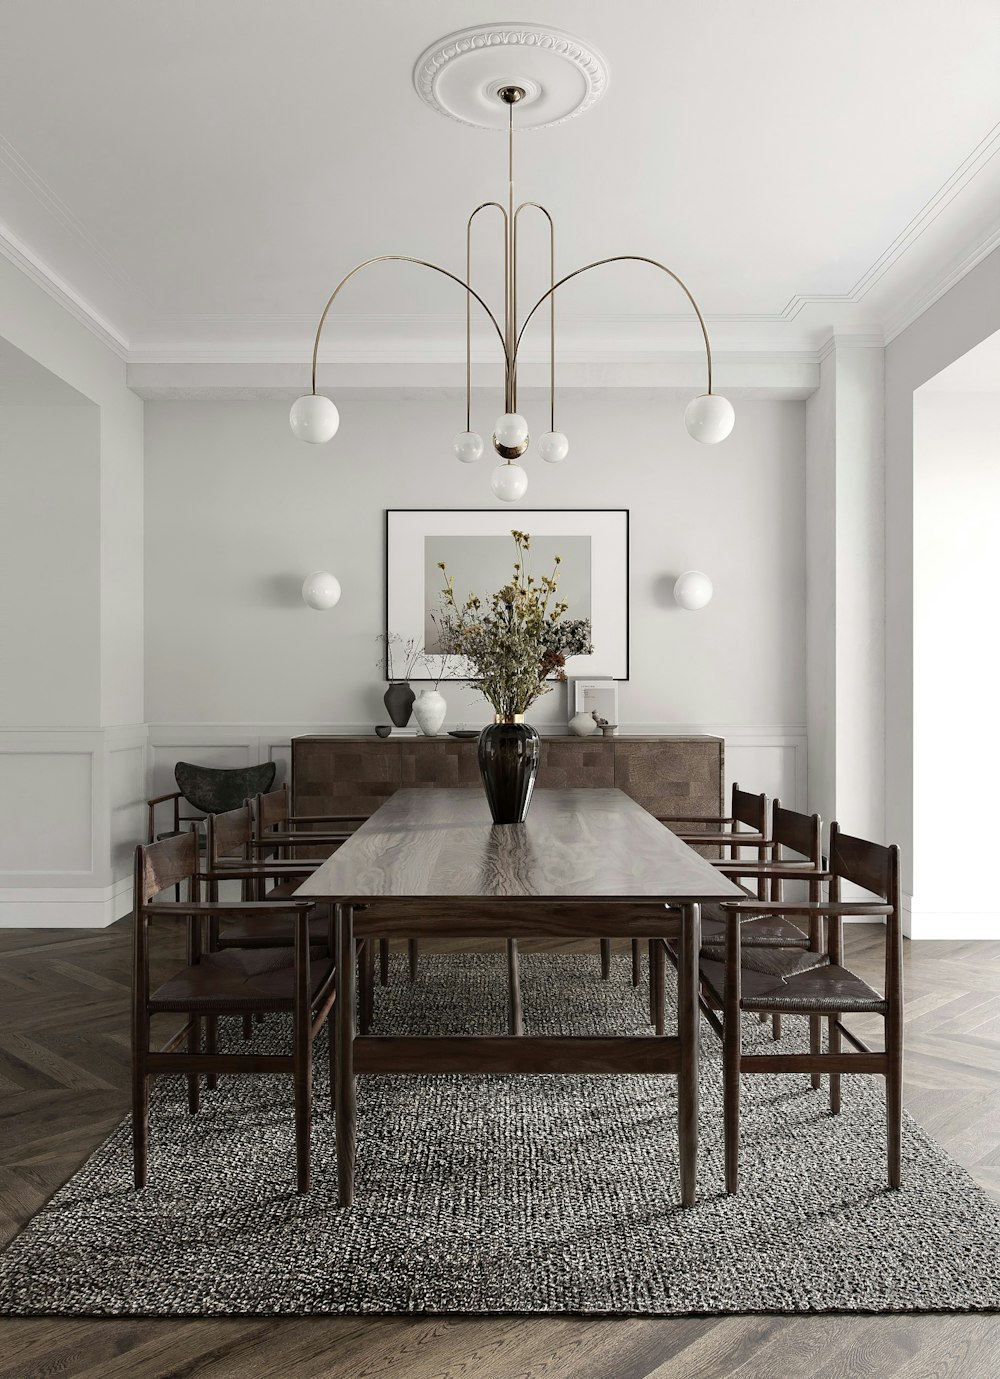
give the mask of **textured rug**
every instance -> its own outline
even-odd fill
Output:
[[[882,1080],[845,1077],[843,1114],[832,1119],[804,1076],[744,1078],[743,1189],[735,1199],[723,1195],[719,1042],[704,1032],[701,1201],[689,1212],[679,1208],[673,1077],[369,1077],[360,1079],[357,1196],[352,1210],[338,1208],[325,1044],[316,1046],[313,1192],[295,1196],[290,1081],[276,1078],[224,1078],[197,1118],[188,1116],[182,1079],[154,1079],[150,1188],[140,1195],[132,1191],[129,1122],[125,1121],[0,1256],[0,1312],[11,1314],[146,1315],[444,1312],[690,1314],[841,1311],[976,1310],[1000,1308],[1000,1208],[908,1117],[904,1129],[904,1190],[886,1192]],[[499,957],[422,956],[417,983],[409,985],[402,961],[393,962],[389,987],[376,991],[377,1032],[497,1032],[505,1027],[505,971]],[[526,1028],[542,1033],[646,1032],[643,988],[632,991],[627,960],[615,960],[611,982],[601,982],[596,957],[528,955],[521,960]],[[256,1043],[273,1050],[284,1036],[279,1021],[257,1027]],[[770,1046],[765,1030],[748,1020],[745,1039]],[[789,1018],[782,1047],[794,1047],[803,1037]],[[241,1044],[237,1022],[226,1022],[229,1043]]]

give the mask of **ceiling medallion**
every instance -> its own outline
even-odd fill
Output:
[[[430,46],[415,64],[413,78],[418,95],[436,112],[466,124],[489,129],[506,129],[506,110],[496,102],[499,88],[515,79],[525,93],[518,121],[519,132],[564,122],[586,111],[604,95],[608,85],[608,70],[601,55],[568,33],[535,24],[498,24],[474,26],[452,34]]]
[[[589,107],[603,92],[607,83],[606,67],[596,55],[570,36],[530,26],[496,25],[452,35],[423,54],[413,74],[417,90],[434,108],[464,123],[505,130],[507,137],[507,200],[481,203],[467,219],[465,278],[431,262],[402,254],[379,255],[357,265],[339,282],[323,307],[314,340],[310,392],[293,403],[289,420],[297,438],[315,444],[331,440],[339,426],[339,412],[331,399],[316,392],[318,357],[323,327],[336,298],[355,274],[375,263],[402,261],[418,265],[456,283],[466,297],[466,427],[453,440],[454,455],[463,463],[476,463],[485,449],[482,437],[471,429],[471,315],[474,302],[484,313],[496,332],[504,365],[504,410],[493,427],[492,446],[502,462],[492,471],[491,488],[497,499],[516,503],[527,491],[528,475],[518,462],[529,448],[529,424],[517,411],[517,362],[524,331],[542,307],[547,307],[549,346],[549,429],[536,444],[543,462],[560,463],[569,453],[569,439],[556,428],[555,397],[556,336],[555,319],[556,292],[564,283],[594,269],[621,262],[644,263],[668,276],[685,295],[698,321],[706,353],[707,391],[691,400],[685,412],[686,429],[696,441],[713,444],[725,439],[733,429],[734,411],[728,400],[713,391],[711,346],[704,317],[691,291],[677,273],[655,258],[637,254],[614,254],[556,277],[554,221],[546,207],[534,202],[515,203],[513,185],[513,140],[516,109],[518,130],[560,122]],[[549,230],[549,287],[521,317],[518,311],[518,221],[524,211],[543,215]],[[473,222],[481,212],[499,212],[504,264],[500,294],[503,305],[501,321],[471,283],[471,242]]]

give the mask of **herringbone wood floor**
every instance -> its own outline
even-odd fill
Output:
[[[994,1379],[1000,1371],[1000,1316],[835,1317],[697,1319],[433,1318],[176,1321],[0,1320],[0,1379],[203,1376],[207,1379],[271,1378],[345,1379],[402,1375],[410,1379],[750,1379],[932,1379]],[[6,1240],[32,1215],[108,1133],[127,1108],[129,927],[125,921],[103,931],[0,931],[0,1238]],[[940,943],[908,944],[907,1107],[987,1189],[1000,1196],[1000,944]],[[879,937],[876,929],[854,925],[848,932],[849,952],[857,969],[879,980]]]

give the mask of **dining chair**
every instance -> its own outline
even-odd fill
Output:
[[[334,964],[329,957],[314,959],[309,940],[309,903],[292,901],[202,901],[198,836],[193,830],[135,849],[132,991],[132,1110],[134,1181],[137,1191],[147,1186],[149,1149],[149,1086],[152,1075],[187,1076],[189,1112],[196,1114],[200,1104],[200,1075],[286,1073],[293,1081],[297,1192],[309,1192],[312,1097],[312,1045],[335,999]],[[202,1022],[226,1015],[263,1015],[272,1013],[291,1016],[291,1053],[219,1053],[215,1047],[202,1049]],[[203,924],[238,917],[263,919],[286,927],[292,948],[206,950],[203,941]],[[149,973],[151,921],[187,920],[187,965],[151,991]],[[164,1011],[187,1015],[185,1027],[163,1049],[153,1050],[150,1034],[151,1017]],[[188,900],[158,901],[157,897],[167,888],[186,885]],[[334,1078],[334,1039],[330,1039],[331,1086]]]
[[[828,920],[828,940],[822,951],[810,953],[808,966],[796,965],[784,973],[771,959],[779,950],[743,947],[743,915],[755,915],[759,907],[754,899],[728,903],[724,958],[715,944],[700,954],[700,979],[723,1012],[722,1022],[709,1010],[709,1021],[722,1038],[723,1052],[726,1191],[734,1194],[739,1188],[740,1080],[742,1073],[829,1073],[831,1114],[841,1110],[841,1076],[845,1073],[876,1073],[885,1077],[886,1097],[888,1184],[893,1189],[900,1187],[903,1022],[902,938],[898,847],[880,845],[845,834],[836,822],[831,826],[828,900],[769,900],[769,913],[776,917],[798,917],[822,924]],[[821,1016],[828,1025],[828,1051],[811,1049],[808,1053],[745,1054],[742,1047],[741,1012]],[[884,989],[881,994],[844,964],[843,917],[885,917]],[[843,1024],[845,1014],[880,1015],[884,1023],[884,1050],[876,1053]],[[844,882],[868,892],[872,899],[842,900]],[[841,1041],[846,1041],[854,1052],[844,1053]]]
[[[267,762],[244,768],[216,768],[181,761],[175,764],[174,773],[177,790],[147,800],[147,842],[174,836],[182,831],[182,824],[201,821],[207,815],[225,812],[239,806],[247,799],[272,788],[276,772],[276,762]],[[172,803],[172,828],[157,832],[155,815],[156,807],[168,802]],[[197,815],[180,814],[181,801],[199,811]]]
[[[791,880],[808,887],[808,898],[815,901],[821,898],[823,881],[829,877],[822,851],[822,820],[818,814],[809,815],[784,808],[776,798],[772,803],[770,835],[771,860],[754,862],[720,859],[712,863],[752,896],[743,882],[755,879],[758,899],[763,888],[771,899],[783,900],[785,881]],[[743,947],[822,952],[823,935],[821,923],[814,919],[810,924],[808,933],[791,921],[769,912],[767,900],[761,900],[759,909],[741,918]],[[726,930],[725,913],[720,905],[703,906],[702,947],[724,947]],[[820,1018],[816,1016],[810,1020],[812,1048],[819,1049],[822,1031]],[[775,1012],[771,1017],[773,1039],[781,1039],[781,1015]],[[786,956],[773,961],[787,971],[792,960]],[[814,1075],[814,1086],[819,1086],[820,1079]],[[799,962],[811,962],[812,958],[800,958]],[[769,1018],[761,1013],[761,1022]]]
[[[281,900],[293,897],[299,885],[326,859],[322,857],[257,858],[257,852],[273,849],[275,834],[257,837],[253,808],[248,801],[243,807],[207,818],[206,858],[202,878],[208,884],[210,900],[218,899],[221,883],[241,882],[243,899]],[[276,924],[266,916],[249,914],[235,917],[227,925],[217,921],[209,924],[208,949],[289,947],[290,938],[287,926]],[[358,1025],[363,1034],[369,1029],[373,1010],[373,986],[372,941],[361,938],[358,942]],[[313,903],[309,919],[309,937],[317,956],[334,956],[333,907]],[[312,834],[314,845],[325,839],[337,847],[345,836]],[[244,1036],[250,1038],[252,1021],[249,1013],[244,1020]]]

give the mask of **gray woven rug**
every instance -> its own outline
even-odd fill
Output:
[[[743,1190],[733,1199],[722,1194],[720,1045],[707,1030],[704,1039],[702,1199],[690,1212],[679,1209],[673,1077],[369,1077],[360,1079],[357,1196],[352,1210],[338,1208],[325,1044],[316,1046],[313,1193],[296,1197],[289,1078],[224,1078],[197,1118],[188,1116],[182,1079],[154,1079],[150,1188],[139,1196],[132,1191],[129,1122],[125,1121],[0,1257],[0,1311],[8,1314],[145,1315],[443,1312],[552,1312],[653,1314],[996,1309],[1000,1304],[1000,1208],[908,1117],[904,1129],[904,1191],[886,1192],[882,1080],[845,1076],[843,1114],[829,1118],[824,1097],[801,1076],[744,1078]],[[505,1027],[505,977],[501,958],[422,956],[417,984],[408,985],[402,961],[393,961],[390,987],[377,990],[377,1032],[498,1032]],[[643,989],[633,992],[625,959],[615,960],[611,983],[601,982],[596,957],[528,955],[521,960],[526,1027],[542,1033],[646,1032]],[[258,1026],[257,1045],[274,1048],[282,1038],[281,1022]],[[758,1022],[746,1022],[747,1043],[770,1044]],[[799,1021],[788,1019],[783,1048],[800,1042]],[[241,1043],[237,1022],[227,1022],[229,1044]]]

